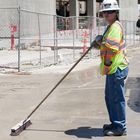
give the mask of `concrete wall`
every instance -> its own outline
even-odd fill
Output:
[[[21,0],[21,3],[19,0],[19,3],[23,9],[27,9],[32,11],[41,12],[47,13],[50,14],[54,14],[52,15],[56,14],[56,0]]]
[[[20,4],[21,9],[25,9],[30,11],[46,13],[52,15],[56,15],[56,0],[0,0],[0,7],[18,7]],[[2,28],[1,33],[0,31],[0,36],[5,36],[9,37],[10,35],[10,30],[9,26],[12,24],[19,26],[18,25],[18,13],[16,9],[14,10],[7,10],[0,9],[0,28]],[[24,35],[37,35],[38,37],[38,19],[37,14],[28,13],[24,12],[21,12],[21,34]],[[52,32],[53,28],[54,30],[53,23],[53,16],[45,16],[41,15],[40,17],[41,33],[44,34]]]
[[[120,8],[121,8],[120,13],[120,19],[122,20],[137,21],[139,12],[138,11],[138,0],[119,0]]]
[[[17,6],[18,2],[17,0],[0,0],[0,7],[13,7]]]
[[[18,7],[20,4],[21,8],[27,9],[33,11],[39,12],[43,12],[51,14],[55,14],[56,12],[56,0],[0,0],[0,7]]]
[[[39,16],[40,24],[41,34],[45,34],[50,33],[53,31],[54,27],[54,20],[52,15],[56,15],[56,0],[23,0],[20,3],[22,9],[26,9],[32,11],[44,13],[51,14],[49,15],[41,15]],[[36,14],[21,12],[21,17],[24,22],[24,24],[22,24],[22,28],[21,33],[22,31],[23,35],[29,34],[30,35],[37,35],[38,37],[39,32],[38,23],[38,19],[37,14]]]

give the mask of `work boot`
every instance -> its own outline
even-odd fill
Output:
[[[104,124],[103,127],[103,131],[113,129],[113,124]]]
[[[122,130],[122,129],[113,128],[113,129],[106,130],[102,133],[104,133],[104,136],[123,136],[127,135],[127,133],[126,129]]]

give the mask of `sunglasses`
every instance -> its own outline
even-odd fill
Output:
[[[111,14],[115,12],[116,11],[104,11],[103,14]]]

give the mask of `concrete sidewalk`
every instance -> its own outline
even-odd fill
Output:
[[[139,54],[135,53],[134,57],[131,60],[130,70],[129,77],[126,83],[127,89],[126,97],[127,101],[127,107],[128,135],[124,137],[103,137],[102,128],[103,124],[108,123],[108,117],[106,108],[104,100],[104,78],[98,77],[94,66],[86,70],[75,72],[68,76],[58,89],[52,94],[49,98],[32,117],[31,120],[33,124],[25,131],[19,136],[15,137],[9,136],[11,127],[19,122],[25,118],[46,94],[60,78],[62,75],[49,74],[35,75],[18,76],[14,75],[10,76],[0,76],[0,130],[0,140],[54,140],[71,140],[90,139],[113,140],[140,140],[140,74],[140,61],[136,61],[140,59]]]

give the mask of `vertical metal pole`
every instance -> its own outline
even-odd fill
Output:
[[[41,36],[40,21],[40,17],[38,13],[37,15],[38,19],[38,27],[39,35],[39,39],[40,51],[40,66],[42,62],[41,60],[42,56],[41,50],[42,52],[41,48],[42,49]]]
[[[80,20],[79,16],[80,12],[79,14],[79,2],[80,1],[76,0],[76,18],[77,16],[76,20],[77,18],[76,23],[76,29],[79,33],[79,18]]]
[[[56,62],[56,16],[54,14],[53,19],[54,32],[54,65]]]
[[[96,0],[93,0],[93,16],[95,20],[94,21],[94,25],[95,31],[97,29],[97,25],[96,14],[97,11],[96,6]]]
[[[92,43],[93,37],[93,31],[92,33],[93,25],[93,20],[91,15],[89,22],[90,22],[89,25],[90,37],[90,45]],[[90,58],[92,58],[92,50],[90,50]],[[95,19],[96,19],[96,18],[95,17]]]
[[[58,63],[58,37],[57,26],[57,22],[56,24],[56,63]],[[56,18],[56,20],[57,20],[57,19]]]
[[[18,14],[19,17],[18,22],[18,71],[19,73],[21,69],[21,65],[20,54],[20,47],[21,41],[20,43],[21,39],[21,11],[20,7],[17,9],[18,11],[19,16]]]
[[[91,21],[92,17],[89,17],[88,23],[89,21],[88,26],[89,32],[90,42],[91,44],[92,40],[92,29],[91,31],[92,27],[91,28],[92,24],[92,19]]]
[[[75,22],[74,23],[75,19],[74,18],[76,17],[71,17],[72,21],[72,25],[73,35],[73,61],[75,61],[75,26],[74,24]]]

